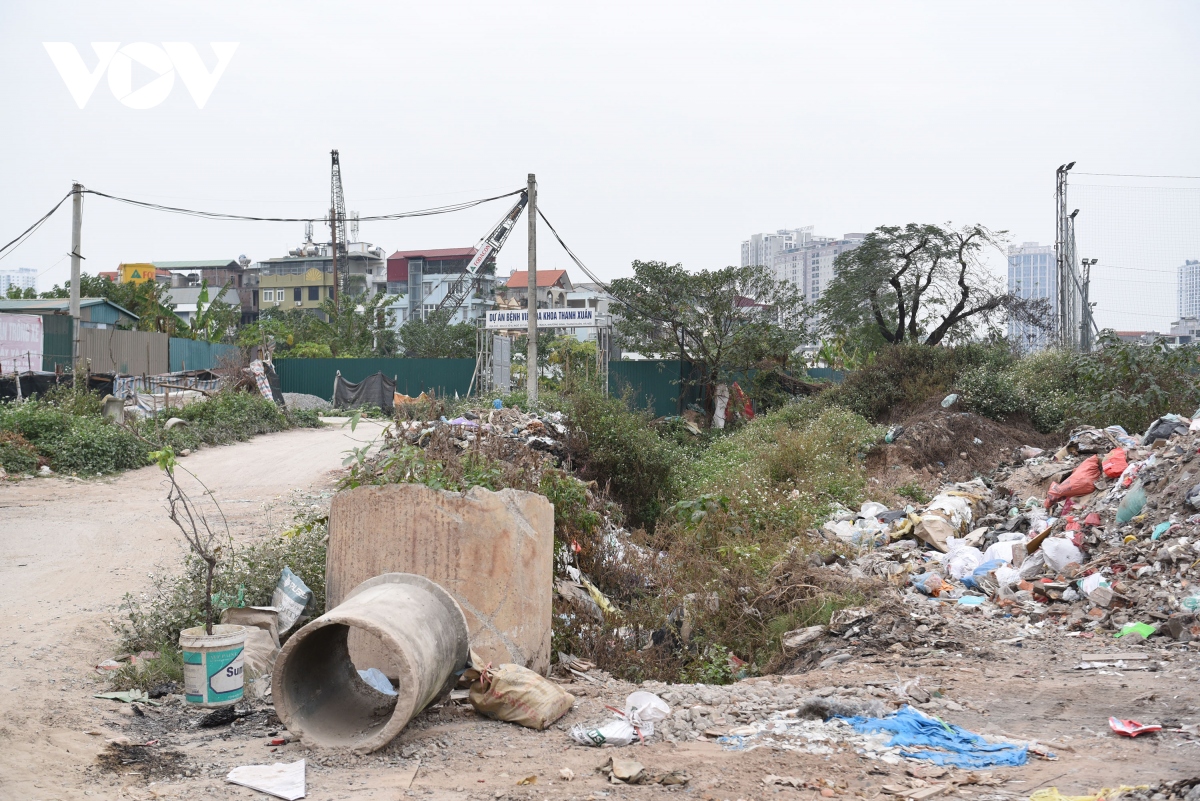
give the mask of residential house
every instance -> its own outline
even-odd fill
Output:
[[[477,253],[474,247],[395,251],[387,260],[387,291],[391,294],[403,294],[406,300],[396,306],[398,324],[403,325],[408,319],[424,319],[441,304],[447,295],[465,281],[478,280],[478,288],[466,296],[451,319],[452,323],[479,320],[493,304],[492,299],[495,284],[494,261],[490,259],[480,267],[476,280],[467,276],[467,266]]]

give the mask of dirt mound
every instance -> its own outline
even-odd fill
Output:
[[[893,491],[898,487],[915,484],[931,494],[939,486],[947,482],[967,481],[979,475],[986,476],[994,472],[998,465],[1021,462],[1018,450],[1024,446],[1047,448],[1055,447],[1055,437],[1037,432],[1027,421],[1013,419],[1003,423],[963,410],[958,403],[942,409],[941,398],[930,400],[902,419],[892,421],[893,442],[877,445],[866,458],[873,497],[881,491]]]

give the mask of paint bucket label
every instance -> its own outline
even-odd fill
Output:
[[[231,650],[209,652],[207,656],[208,690],[208,703],[239,700],[243,694],[243,648],[239,647]]]
[[[190,703],[204,703],[204,693],[206,681],[206,675],[202,653],[184,650],[183,655],[183,667],[185,700]]]

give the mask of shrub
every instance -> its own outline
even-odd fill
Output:
[[[871,366],[848,374],[843,383],[819,395],[819,403],[846,407],[873,422],[885,422],[895,409],[902,413],[915,408],[931,398],[952,392],[961,374],[973,367],[985,367],[993,372],[1013,363],[1014,356],[1007,348],[993,345],[971,345],[955,348],[933,347],[921,345],[902,345],[886,348]]]
[[[0,431],[0,467],[10,474],[27,473],[33,473],[38,467],[38,455],[36,450],[21,434],[11,431]]]
[[[584,479],[594,480],[623,507],[631,525],[652,527],[662,511],[677,497],[671,471],[682,461],[683,451],[671,441],[659,435],[650,425],[653,416],[648,412],[632,412],[624,399],[606,396],[593,389],[578,390],[563,398],[563,405],[571,431],[570,450],[576,467]]]

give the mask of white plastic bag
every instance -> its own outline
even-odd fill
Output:
[[[984,562],[984,555],[979,549],[965,544],[963,538],[949,538],[947,542],[948,551],[942,560],[947,572],[954,578],[960,581],[971,573]]]
[[[637,691],[628,696],[624,713],[617,713],[620,717],[596,727],[588,727],[579,723],[571,729],[570,736],[577,742],[584,745],[602,746],[607,744],[621,746],[631,744],[635,738],[643,740],[653,735],[655,723],[665,719],[670,713],[670,707],[657,695],[644,691]]]
[[[1083,555],[1079,548],[1070,540],[1057,537],[1049,537],[1041,544],[1041,551],[1044,553],[1047,565],[1056,572],[1064,570],[1069,563],[1082,564]]]

